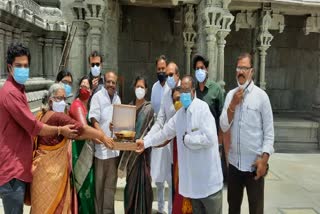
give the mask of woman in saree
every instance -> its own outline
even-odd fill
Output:
[[[77,193],[79,212],[81,214],[95,213],[94,196],[94,171],[93,167],[94,149],[94,143],[89,140],[73,140],[72,147],[73,184],[75,186]],[[91,90],[92,88],[90,84],[89,77],[85,76],[80,79],[79,89],[77,93],[76,98],[73,102],[70,107],[69,115],[75,120],[79,122],[85,126],[89,123],[87,119],[88,109],[88,101],[91,95]]]
[[[150,158],[151,150],[147,148],[144,152],[139,155],[134,151],[128,152],[124,152],[121,159],[119,166],[119,170],[126,170],[126,184],[124,192],[124,205],[126,214],[151,214],[152,212],[153,193],[152,191],[150,169]],[[148,132],[151,127],[153,123],[153,118],[154,112],[150,102],[145,100],[145,95],[147,92],[147,83],[145,78],[141,77],[137,77],[134,84],[136,99],[129,104],[135,105],[137,109],[136,114],[136,123],[135,127],[136,135],[136,139],[142,138]]]
[[[64,137],[58,131],[58,135],[47,137],[39,137],[35,139],[33,165],[32,169],[33,175],[33,180],[31,184],[31,213],[37,214],[50,213],[76,213],[77,209],[76,204],[74,204],[72,200],[70,180],[71,166],[71,140]],[[78,139],[93,139],[97,138],[111,149],[113,145],[113,140],[104,135],[103,133],[88,126],[80,123],[74,120],[64,113],[66,105],[66,95],[63,84],[55,83],[49,88],[46,105],[38,116],[38,119],[44,123],[51,125],[61,126],[69,124],[74,126],[74,127],[78,132]]]

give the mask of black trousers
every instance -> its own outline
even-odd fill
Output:
[[[235,167],[229,163],[228,180],[228,194],[229,214],[241,214],[241,207],[243,196],[244,188],[246,188],[249,204],[249,214],[263,214],[264,206],[264,177],[262,177],[257,180],[255,180],[252,172],[243,172],[239,170]]]

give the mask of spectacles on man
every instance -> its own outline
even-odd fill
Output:
[[[244,71],[246,72],[252,69],[252,67],[238,66],[240,67],[236,67],[236,70],[237,72]]]
[[[100,63],[91,63],[91,67],[97,66],[98,68],[100,65]]]
[[[192,90],[190,88],[186,88],[186,89],[181,88],[181,93],[191,93]]]

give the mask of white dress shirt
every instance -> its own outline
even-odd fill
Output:
[[[121,104],[121,101],[118,95],[115,93],[111,102],[110,97],[106,89],[104,87],[95,94],[94,94],[91,100],[89,114],[89,119],[95,118],[99,124],[101,128],[108,137],[113,137],[109,128],[109,125],[111,121],[112,123],[113,109],[113,104]],[[115,150],[111,150],[107,148],[104,144],[95,144],[95,157],[104,160],[102,159],[106,159],[113,158],[119,156],[119,151]]]
[[[151,103],[157,116],[157,120],[148,133],[146,137],[154,134],[161,130],[166,122],[175,114],[174,106],[172,104],[172,100],[170,94],[171,90],[167,83],[163,86],[162,86],[159,81],[153,85],[151,93]],[[171,167],[172,157],[170,149],[170,144],[160,148],[152,148],[151,155],[151,173],[152,181],[157,182],[162,182],[166,181],[171,180]],[[167,98],[169,94],[171,101]],[[166,99],[165,103],[163,100]]]
[[[167,140],[177,137],[177,142],[179,169],[179,193],[185,197],[196,199],[205,198],[221,190],[223,186],[223,179],[220,158],[218,148],[218,140],[216,130],[215,120],[210,111],[208,105],[204,102],[196,98],[195,97],[188,109],[182,108],[165,124],[162,130],[144,140],[145,149],[151,146],[156,146]]]
[[[225,133],[231,126],[231,142],[229,154],[229,163],[236,167],[241,171],[251,172],[253,171],[252,164],[254,164],[258,156],[263,154],[264,152],[270,155],[274,152],[273,143],[274,145],[274,129],[272,108],[268,97],[265,91],[254,85],[253,80],[245,91],[243,100],[240,104],[236,106],[233,120],[229,124],[227,113],[228,108],[231,101],[238,88],[233,89],[227,94],[223,110],[220,119],[220,127]]]
[[[151,93],[151,103],[154,110],[155,114],[158,114],[160,109],[161,102],[165,89],[170,89],[166,82],[163,86],[162,86],[158,80],[155,84],[154,82]]]

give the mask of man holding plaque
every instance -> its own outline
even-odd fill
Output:
[[[95,146],[95,208],[97,214],[105,214],[103,213],[114,214],[114,197],[116,189],[117,177],[117,171],[119,160],[119,151],[108,148],[103,145],[97,144]],[[112,121],[113,109],[113,104],[121,104],[121,101],[119,97],[116,92],[117,76],[115,72],[109,70],[104,76],[104,87],[95,94],[92,98],[90,106],[89,117],[91,121],[93,126],[97,129],[102,130],[108,137],[112,137],[112,133],[109,126]]]
[[[138,147],[137,152],[141,152],[152,146],[157,146],[163,142],[177,137],[177,144],[179,168],[179,193],[184,197],[191,199],[193,212],[195,214],[204,214],[202,213],[218,214],[222,214],[222,198],[223,178],[219,153],[217,132],[215,120],[211,113],[208,105],[203,101],[195,97],[195,83],[192,77],[188,75],[181,80],[181,91],[180,100],[183,106],[164,126],[162,130],[143,140],[137,140]]]

